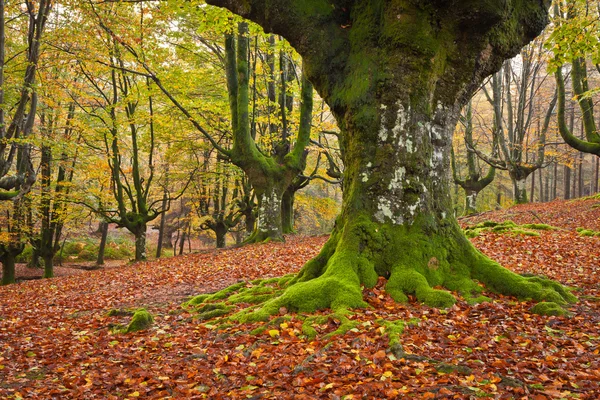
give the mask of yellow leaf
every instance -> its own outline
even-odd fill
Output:
[[[141,394],[137,391],[134,392],[130,394],[129,393],[129,397],[139,397],[140,395]]]
[[[383,377],[384,376],[387,378],[389,378],[393,376],[393,375],[392,371],[386,371],[383,373]]]
[[[273,329],[274,330],[269,330],[268,332],[270,336],[274,338],[280,335],[280,334],[279,330]]]

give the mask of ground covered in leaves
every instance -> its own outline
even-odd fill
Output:
[[[248,332],[264,324],[217,326],[209,321],[200,322],[180,304],[193,294],[214,292],[240,280],[277,276],[298,271],[305,261],[316,254],[326,238],[289,238],[286,244],[270,244],[210,252],[44,280],[31,281],[0,288],[0,398],[110,398],[306,399],[453,398],[567,398],[600,399],[600,235],[600,199],[527,205],[460,220],[464,228],[487,221],[546,224],[555,228],[526,234],[518,230],[483,229],[471,240],[484,252],[515,272],[541,274],[579,288],[575,293],[581,300],[570,308],[571,317],[546,317],[530,314],[531,303],[485,292],[494,301],[472,306],[461,299],[449,310],[437,310],[416,303],[396,304],[382,289],[383,283],[363,293],[372,308],[356,311],[350,318],[356,326],[343,336],[325,337],[338,328],[335,318],[314,326],[319,334],[313,340],[302,335],[302,315],[280,316],[256,336]],[[132,316],[111,310],[134,310],[143,306],[155,316],[152,327],[136,333],[115,333],[114,326],[127,324]],[[407,322],[400,340],[402,351],[390,352],[383,320]]]

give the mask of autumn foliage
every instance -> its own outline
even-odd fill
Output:
[[[357,310],[349,318],[355,326],[343,336],[326,336],[340,325],[338,320],[330,318],[313,323],[318,335],[313,340],[302,334],[303,316],[282,311],[268,323],[234,325],[216,321],[199,321],[180,304],[194,294],[214,292],[236,282],[295,272],[320,249],[326,237],[288,237],[287,243],[269,243],[140,263],[47,280],[31,281],[0,288],[0,398],[241,398],[350,399],[369,398],[572,398],[595,399],[600,396],[600,280],[599,236],[581,236],[577,228],[600,232],[600,199],[593,199],[522,206],[477,215],[460,221],[464,227],[487,221],[548,224],[556,229],[538,230],[539,236],[531,236],[512,231],[483,231],[472,241],[483,252],[517,273],[542,274],[575,288],[580,301],[569,308],[570,317],[551,317],[531,314],[533,304],[486,292],[493,301],[471,306],[459,297],[457,304],[448,310],[428,308],[412,300],[409,304],[397,304],[382,289],[383,282],[363,295],[372,308]],[[155,318],[151,327],[140,332],[119,333],[118,325],[127,326],[134,311],[145,307]],[[404,321],[399,345],[390,350],[388,334],[394,321]]]

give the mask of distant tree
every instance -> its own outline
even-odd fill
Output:
[[[542,42],[538,40],[522,50],[520,60],[521,65],[515,67],[511,61],[506,61],[501,70],[491,78],[491,95],[484,85],[483,89],[490,104],[493,108],[493,125],[492,129],[493,143],[492,155],[487,155],[472,143],[467,143],[470,149],[491,166],[508,172],[513,185],[513,198],[516,204],[528,203],[526,180],[535,170],[545,167],[545,157],[546,137],[555,108],[557,99],[554,93],[546,107],[545,115],[541,124],[534,124],[543,117],[537,114],[541,108],[539,104],[543,98],[543,84],[545,80],[542,74],[545,65],[541,51]],[[533,131],[537,135],[533,144]]]
[[[456,163],[454,150],[451,148],[451,161],[454,183],[462,187],[465,192],[465,214],[469,215],[477,212],[476,204],[478,194],[492,182],[495,176],[496,167],[490,166],[486,175],[482,177],[481,170],[477,164],[478,159],[475,152],[467,150],[466,158],[467,170],[467,176],[463,179],[460,178],[460,173],[457,168]],[[473,143],[473,124],[472,103],[470,100],[466,107],[464,116],[460,118],[464,128],[464,139],[466,143]]]

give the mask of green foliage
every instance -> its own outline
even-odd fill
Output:
[[[552,51],[555,57],[551,60],[550,67],[550,72],[553,72],[556,68],[577,58],[591,58],[594,64],[600,64],[600,37],[597,35],[600,30],[600,22],[598,11],[591,7],[586,0],[570,0],[565,3],[560,2],[557,8],[559,14],[554,16],[551,32],[549,37],[545,44],[546,48]]]

